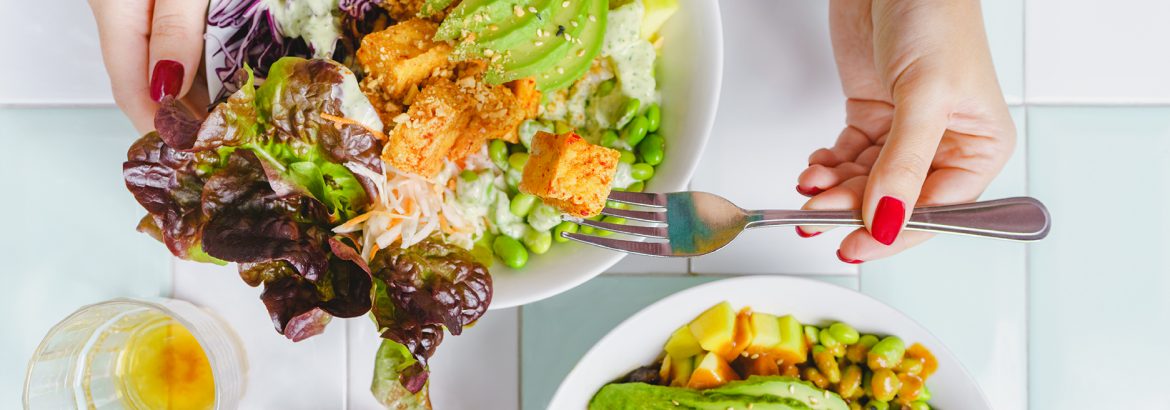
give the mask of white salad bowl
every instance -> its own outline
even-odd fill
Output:
[[[650,192],[667,192],[685,190],[698,163],[714,121],[721,85],[723,57],[722,24],[717,0],[679,0],[679,11],[666,22],[660,33],[663,39],[662,54],[657,61],[657,77],[661,96],[662,122],[659,131],[666,141],[664,160],[656,169],[654,177],[648,182],[645,189]],[[576,243],[557,243],[544,255],[531,255],[526,266],[519,270],[510,269],[498,261],[491,267],[494,292],[490,309],[510,308],[543,299],[568,290],[598,275],[618,262],[624,254]],[[219,38],[228,38],[233,30],[208,26],[205,62],[208,72],[221,65],[224,57],[216,54]],[[209,74],[208,89],[214,96],[222,86],[216,77]]]
[[[714,121],[721,85],[723,57],[722,28],[718,2],[714,0],[679,0],[679,11],[668,20],[661,33],[663,39],[662,54],[657,62],[657,78],[661,93],[662,121],[660,134],[667,141],[663,163],[656,167],[655,175],[646,186],[646,192],[669,192],[685,190],[698,164]],[[564,292],[600,274],[621,260],[624,254],[573,242],[555,244],[546,255],[531,255],[526,266],[519,270],[510,269],[497,262],[491,268],[494,291],[491,309],[502,309],[536,301]]]
[[[554,409],[586,409],[591,399],[600,388],[639,367],[652,364],[661,353],[666,340],[680,326],[687,323],[713,305],[727,300],[736,309],[749,306],[755,311],[780,315],[791,314],[803,323],[820,325],[837,321],[848,323],[863,333],[900,336],[908,345],[916,342],[925,345],[938,359],[938,370],[926,381],[933,396],[929,403],[935,408],[980,410],[991,408],[978,385],[953,354],[934,336],[921,326],[897,310],[875,299],[855,291],[816,280],[784,277],[753,276],[722,280],[693,287],[671,295],[641,310],[610,331],[585,354],[561,383],[547,408]]]

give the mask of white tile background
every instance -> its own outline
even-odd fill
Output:
[[[1082,328],[1075,320],[1059,321],[1064,308],[1107,322],[1110,317],[1081,304],[1098,289],[1125,282],[1125,272],[1112,272],[1109,280],[1075,270],[1081,265],[1105,271],[1114,265],[1105,260],[1084,264],[1061,262],[1058,255],[1092,253],[1098,239],[1065,239],[1039,244],[1022,253],[1017,247],[954,238],[938,240],[891,261],[862,265],[860,280],[848,280],[858,269],[835,261],[833,236],[802,240],[786,229],[752,232],[723,252],[689,261],[627,258],[610,273],[655,274],[831,274],[831,280],[855,284],[922,321],[953,348],[977,376],[999,409],[1076,407],[1059,393],[1069,384],[1079,386],[1078,396],[1109,399],[1114,408],[1138,407],[1152,396],[1093,391],[1094,383],[1069,376],[1086,357],[1101,358],[1100,346],[1067,343],[1058,349],[1049,347]],[[1142,138],[1170,138],[1160,110],[1108,115],[1064,105],[1111,104],[1124,112],[1135,106],[1170,106],[1170,2],[1150,0],[985,0],[983,7],[992,53],[1004,92],[1030,149],[1037,137],[1044,152],[1025,152],[1040,164],[1064,164],[1064,156],[1093,155],[1092,148],[1060,152],[1062,133],[1104,130],[1067,143],[1085,146],[1109,142],[1111,127],[1135,127]],[[722,193],[746,207],[798,207],[803,200],[791,189],[809,151],[833,141],[844,115],[829,46],[824,2],[757,0],[722,1],[726,52],[724,91],[712,140],[692,187]],[[60,107],[112,106],[92,18],[83,0],[44,1],[0,0],[0,122],[0,142],[43,133],[37,115],[88,123],[114,124],[63,133],[81,139],[87,131],[109,139],[132,130],[112,109],[65,111]],[[326,334],[293,346],[271,331],[255,289],[245,288],[232,270],[179,262],[174,267],[174,294],[219,311],[243,336],[252,361],[252,378],[246,408],[333,408],[344,402],[351,408],[371,408],[367,388],[375,340],[365,319],[334,322]],[[519,310],[492,312],[463,336],[446,339],[435,362],[435,401],[442,408],[506,409],[519,407],[519,335],[522,324]],[[1066,174],[1032,171],[1033,163],[1015,159],[988,195],[1043,194],[1041,199],[1076,201],[1083,188],[1063,180]],[[1150,290],[1166,289],[1166,264],[1129,262],[1124,267],[1145,272],[1131,292],[1111,291],[1095,306],[1126,305],[1125,294],[1165,297]],[[1107,372],[1124,371],[1146,389],[1157,389],[1163,369],[1137,365],[1094,367]],[[1150,200],[1155,226],[1168,227],[1166,192],[1135,186],[1126,193]],[[12,392],[27,353],[19,357],[0,356],[2,392]],[[1105,201],[1056,212],[1058,228],[1067,232]],[[1123,321],[1125,328],[1099,328],[1121,339],[1138,338],[1147,355],[1157,355],[1158,345],[1132,333],[1141,321]],[[1116,169],[1127,165],[1124,151],[1109,157],[1093,157],[1089,164]],[[1154,319],[1167,317],[1166,305],[1147,298],[1143,306]],[[1144,175],[1166,187],[1165,167],[1150,166]],[[14,342],[21,352],[41,336],[31,329]],[[26,302],[0,301],[5,315],[28,307]],[[1114,250],[1101,256],[1133,259],[1150,256]],[[322,370],[289,378],[285,372],[307,366]],[[1077,127],[1060,127],[1083,116],[1097,118]],[[1154,163],[1170,152],[1142,151]],[[1044,126],[1031,126],[1033,109],[1039,110]],[[35,114],[14,107],[56,107]],[[1078,292],[1083,298],[1063,297],[1063,289]],[[3,254],[15,258],[23,242]],[[1142,249],[1158,254],[1156,241]],[[1128,384],[1110,383],[1110,389],[1125,389]]]

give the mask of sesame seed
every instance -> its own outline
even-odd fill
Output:
[[[679,402],[675,400],[671,400],[671,403],[675,406],[679,406],[680,404]]]
[[[484,55],[488,57],[492,57],[495,53],[494,50],[490,49],[485,49],[484,51]]]
[[[569,23],[574,27],[578,27],[579,23],[575,20],[574,20]]]
[[[572,36],[570,34],[566,33],[565,36],[566,40],[572,42],[573,40]]]
[[[810,404],[816,405],[817,403],[818,405],[818,401],[815,397],[811,397],[810,395],[809,400]]]
[[[749,358],[754,360],[759,358],[759,354],[752,354]]]
[[[529,6],[528,9],[528,11],[532,13],[536,13],[538,12],[536,8],[532,6]]]
[[[536,33],[538,37],[544,37],[545,35],[544,31],[542,29],[538,29]]]
[[[558,74],[564,74],[564,70],[563,67],[558,67],[557,70]]]
[[[496,31],[500,28],[496,25],[494,24],[492,24],[488,26],[491,31]]]
[[[537,41],[533,44],[538,47],[539,47],[543,45],[543,42],[541,41]]]
[[[743,353],[742,351],[740,355],[743,357],[748,357],[749,355],[745,350]]]
[[[790,394],[794,394],[795,388],[793,387],[795,386],[790,384],[788,387],[788,390]]]
[[[564,1],[563,0],[562,4],[561,4],[563,8],[566,8],[570,6],[570,1],[566,1],[568,0]]]
[[[580,57],[584,56],[585,52],[585,50],[580,48],[576,54],[579,58]]]
[[[483,15],[481,14],[476,14],[474,17],[474,21],[477,22],[482,22],[483,20]]]
[[[515,5],[513,9],[515,16],[520,17],[522,17],[525,13],[522,7],[518,5]]]
[[[591,14],[588,17],[588,19],[592,22],[596,22],[597,20],[595,16]]]
[[[830,394],[828,390],[823,391],[824,398],[829,398],[830,396]]]

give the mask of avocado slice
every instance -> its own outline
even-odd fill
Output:
[[[568,51],[565,58],[561,60],[546,73],[537,78],[537,87],[542,91],[551,91],[567,87],[584,75],[591,66],[594,59],[600,52],[607,26],[608,0],[595,0],[593,5],[588,14],[594,16],[593,20],[586,18],[585,28],[573,39],[581,41],[573,45]]]
[[[848,405],[839,395],[816,387],[811,384],[792,377],[782,376],[752,376],[745,380],[730,382],[720,387],[709,390],[709,393],[715,393],[753,397],[770,396],[797,400],[813,410],[848,410]]]
[[[486,29],[492,24],[497,24],[502,21],[510,19],[515,13],[515,6],[526,10],[531,0],[464,0],[443,20],[433,39],[440,41],[455,40],[461,37],[464,32],[479,33]]]
[[[591,400],[589,406],[589,410],[615,409],[670,410],[687,409],[708,410],[745,409],[760,410],[811,410],[806,404],[796,399],[766,395],[755,397],[695,390],[685,388],[660,386],[641,383],[611,383],[601,388]]]
[[[690,357],[702,353],[702,348],[687,325],[683,325],[672,334],[663,350],[673,357]]]
[[[566,40],[570,37],[576,38],[585,28],[588,17],[586,10],[591,10],[593,3],[600,0],[553,0],[552,14],[550,18],[544,19],[540,30],[546,36],[533,38],[531,43],[520,44],[504,53],[498,64],[494,64],[485,75],[485,80],[491,83],[502,83],[521,78],[536,77],[554,65],[564,57],[573,43]]]
[[[522,42],[530,40],[536,37],[537,30],[541,27],[544,20],[549,18],[551,14],[550,10],[553,0],[530,0],[527,5],[523,5],[525,13],[519,17],[511,16],[500,16],[500,18],[492,18],[493,24],[489,24],[476,34],[476,40],[461,42],[457,45],[453,53],[455,60],[465,60],[471,58],[491,58],[485,50],[493,50],[490,54],[495,55],[496,52],[513,48]],[[538,11],[532,14],[532,8]]]

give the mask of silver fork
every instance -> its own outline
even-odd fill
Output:
[[[705,192],[645,193],[612,191],[608,200],[642,207],[646,209],[620,209],[606,206],[601,214],[649,223],[644,225],[605,222],[565,216],[565,220],[598,229],[651,239],[646,241],[631,240],[564,232],[562,236],[572,240],[623,252],[662,257],[691,257],[713,252],[727,245],[745,229],[772,226],[814,225],[819,226],[863,226],[859,211],[761,210],[744,210],[723,197]],[[963,204],[915,208],[905,229],[911,230],[976,236],[1019,241],[1035,241],[1047,236],[1051,223],[1049,213],[1043,204],[1031,197],[1015,197]]]

